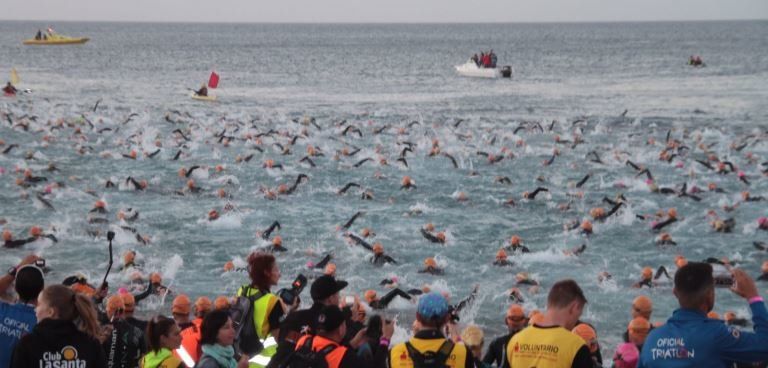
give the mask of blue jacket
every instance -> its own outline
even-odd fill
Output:
[[[36,324],[36,318],[34,306],[23,304],[11,304],[0,302],[0,368],[7,368],[10,366],[11,354],[22,336],[28,334]]]
[[[734,327],[727,327],[722,321],[708,318],[702,312],[688,309],[677,309],[666,324],[652,330],[644,343],[638,368],[652,368],[657,367],[668,368],[691,367],[726,367],[727,362],[751,362],[768,361],[768,312],[763,301],[750,304],[755,333],[741,331]]]

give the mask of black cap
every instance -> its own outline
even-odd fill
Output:
[[[328,332],[336,330],[346,319],[344,314],[341,309],[334,305],[323,307],[319,313],[316,320],[316,326],[318,330],[322,330]]]
[[[323,300],[345,288],[349,284],[345,281],[337,280],[332,276],[327,275],[323,275],[315,280],[312,285],[310,290],[310,294],[313,300],[318,301]]]

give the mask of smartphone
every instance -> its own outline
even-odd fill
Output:
[[[298,295],[302,292],[306,285],[308,280],[307,279],[304,275],[300,274],[299,274],[293,282],[292,285],[293,289],[297,291]]]
[[[716,287],[729,288],[733,286],[734,285],[734,281],[732,277],[728,275],[729,276],[718,276],[714,279]]]

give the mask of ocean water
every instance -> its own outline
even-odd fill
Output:
[[[0,156],[0,217],[8,221],[2,227],[23,238],[32,224],[58,236],[59,243],[40,241],[20,249],[0,251],[0,265],[11,265],[32,249],[48,259],[53,282],[80,271],[97,285],[107,265],[106,239],[89,235],[88,212],[99,197],[107,202],[111,229],[116,230],[115,263],[126,249],[137,250],[145,272],[160,271],[167,286],[193,296],[231,294],[247,279],[243,273],[222,273],[222,265],[230,259],[241,265],[248,252],[268,244],[256,234],[277,219],[287,252],[278,255],[285,285],[325,253],[333,253],[339,277],[350,281],[349,292],[386,291],[377,284],[385,277],[399,276],[402,287],[430,286],[460,300],[479,284],[479,296],[460,321],[481,324],[489,337],[502,333],[504,312],[516,272],[528,272],[543,285],[539,293],[524,292],[526,309],[545,309],[546,289],[561,278],[577,279],[590,300],[583,319],[594,324],[608,358],[630,318],[630,300],[642,293],[654,298],[654,321],[664,321],[677,306],[669,282],[651,290],[631,289],[643,267],[664,265],[673,272],[675,254],[694,260],[729,257],[756,277],[767,254],[754,251],[752,241],[768,241],[768,232],[757,229],[756,218],[768,215],[764,202],[746,202],[728,214],[721,207],[739,202],[741,190],[768,197],[764,163],[768,158],[768,21],[667,23],[392,25],[59,23],[52,26],[64,35],[92,37],[86,45],[61,47],[24,47],[21,42],[49,24],[28,22],[0,22],[0,72],[16,68],[30,94],[0,99],[0,112],[30,128],[0,122],[0,139],[20,147]],[[358,246],[350,246],[337,228],[358,211],[365,212],[349,230],[369,227],[398,264],[376,268],[367,263],[368,252]],[[459,77],[453,69],[474,53],[493,48],[501,64],[514,67],[513,80],[483,80]],[[588,237],[563,229],[565,223],[587,219],[589,210],[623,192],[629,204]],[[650,193],[642,177],[624,163],[628,159],[648,167],[661,187],[719,185],[726,193],[701,193],[702,201]],[[679,245],[659,249],[649,223],[634,217],[676,207],[681,220],[666,229]],[[31,168],[35,173],[66,184],[48,195],[55,212],[32,199],[44,186],[25,189],[16,185],[17,169]],[[729,175],[716,174],[693,161],[708,156],[698,146],[699,141],[746,173],[750,186]],[[509,257],[515,267],[492,267],[495,252],[515,233],[534,253]],[[214,68],[222,76],[215,104],[192,101],[186,88],[197,88]],[[120,229],[115,213],[129,207],[140,211],[140,219],[129,225],[151,238],[148,245],[139,244],[132,233]],[[311,178],[293,194],[269,201],[259,189],[292,183],[300,172]],[[716,311],[749,316],[746,304],[726,290],[719,290]],[[180,196],[173,193],[185,185],[177,170],[194,165],[205,166],[194,175],[201,194]],[[668,134],[691,148],[669,163],[657,159]],[[737,221],[733,234],[714,233],[706,216],[709,209]],[[147,192],[104,188],[107,180],[122,182],[129,176],[150,182]],[[429,221],[449,235],[446,245],[431,244],[418,231]],[[407,327],[416,307],[398,300],[387,313]],[[434,257],[447,270],[442,277],[416,273],[425,257]],[[361,200],[359,188],[340,196],[335,192],[350,181],[374,192],[374,200]],[[140,307],[142,315],[168,310],[170,301],[157,298]],[[428,155],[434,139],[457,160],[458,169],[445,157]],[[310,144],[326,154],[313,159],[317,168],[299,162]],[[236,208],[214,222],[205,221],[207,211],[230,204]],[[405,166],[397,161],[405,140],[416,144]],[[281,134],[261,138],[261,154],[247,138],[274,129]],[[520,197],[539,185],[550,189],[531,202]],[[113,289],[128,282],[129,276],[114,271],[109,280]],[[305,128],[307,132],[285,156],[275,142],[285,146]],[[400,191],[400,179],[407,175],[416,180],[417,190]],[[581,257],[565,256],[562,251],[583,244],[589,246]],[[691,54],[703,55],[705,69],[686,66]],[[571,141],[577,135],[586,142],[577,146],[555,144],[556,135]],[[508,157],[493,165],[478,150]],[[343,148],[361,150],[353,157],[333,158]],[[614,276],[610,283],[599,283],[596,275],[605,270]],[[223,131],[237,139],[224,146],[216,136]],[[262,168],[267,158],[283,165],[285,170]],[[588,173],[592,176],[580,190],[571,185]],[[603,165],[587,160],[589,151],[599,152]],[[557,147],[561,153],[550,166],[542,165]],[[362,136],[342,133],[349,124],[359,128]],[[123,158],[132,148],[140,153],[137,161]],[[158,142],[163,148],[153,159],[141,153],[155,151]],[[215,196],[220,187],[232,196],[227,200]],[[356,168],[352,165],[368,156],[375,160]],[[496,176],[509,176],[511,184],[496,183]],[[458,192],[466,192],[469,201],[457,201]],[[557,205],[571,201],[570,210],[561,211]],[[172,132],[181,128],[189,142]],[[180,148],[184,153],[178,161],[171,160]],[[61,118],[65,128],[50,129]],[[53,162],[60,172],[44,171]],[[235,159],[254,154],[250,163]],[[512,197],[518,206],[502,205]],[[317,125],[301,124],[312,117]],[[582,199],[568,195],[582,191]]]

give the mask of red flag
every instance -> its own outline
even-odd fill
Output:
[[[209,79],[208,86],[209,88],[213,89],[217,88],[219,81],[219,76],[215,71],[213,72],[212,72]]]

